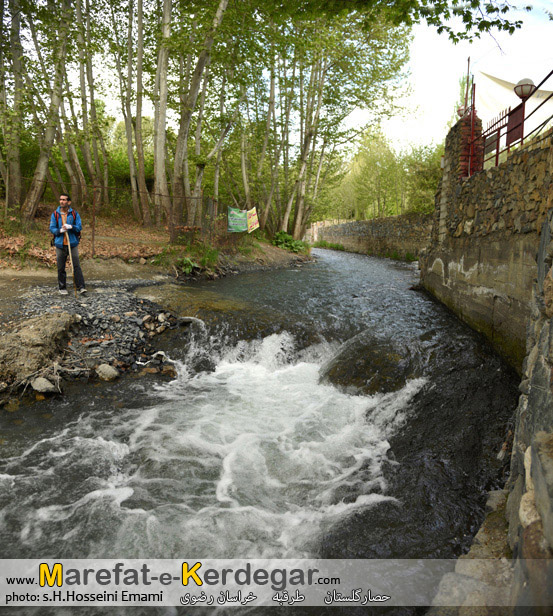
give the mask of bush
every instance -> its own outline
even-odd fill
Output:
[[[273,245],[290,251],[295,253],[304,252],[308,250],[308,245],[304,242],[300,240],[294,240],[293,237],[284,231],[279,231],[275,236],[273,240]]]
[[[385,256],[388,258],[395,260],[409,262],[417,261],[418,259],[416,256],[409,252],[407,252],[403,255],[396,251],[392,251],[394,252],[388,253]]]
[[[314,242],[313,247],[318,248],[324,248],[336,250],[341,251],[345,251],[345,247],[341,244],[337,243],[331,243],[324,240]]]

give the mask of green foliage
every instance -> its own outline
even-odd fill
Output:
[[[186,251],[199,262],[199,266],[203,269],[214,269],[217,264],[219,255],[219,250],[206,242],[186,235],[180,235],[177,241],[178,246],[183,246]]]
[[[469,1],[457,0],[396,0],[392,2],[385,0],[305,0],[293,3],[297,10],[310,11],[314,13],[354,10],[365,12],[367,23],[376,15],[385,14],[392,22],[411,24],[426,21],[429,25],[436,26],[439,33],[446,33],[453,42],[480,37],[482,33],[495,29],[512,33],[522,25],[522,20],[509,18],[514,5],[506,0],[473,0]],[[524,10],[531,10],[531,6],[523,6]]]
[[[406,152],[396,152],[384,135],[377,130],[370,130],[363,135],[357,151],[349,163],[343,162],[344,172],[339,183],[327,193],[315,209],[315,219],[349,219],[360,220],[397,215],[410,212],[429,213],[434,209],[434,198],[441,176],[441,158],[444,146],[426,146],[412,147]]]
[[[273,240],[273,245],[290,251],[295,253],[304,252],[308,251],[308,246],[305,242],[298,240],[294,240],[292,236],[287,233],[283,231],[279,231],[275,236]]]
[[[173,246],[164,248],[161,253],[152,258],[150,261],[153,265],[169,268],[175,267],[186,275],[190,274],[195,270],[200,270],[205,269],[205,265],[200,264],[188,255],[183,254],[182,248]]]
[[[248,203],[269,207],[268,229],[281,229],[288,199],[299,184],[305,191],[298,190],[295,235],[311,215],[324,218],[327,211],[360,218],[411,210],[424,211],[434,181],[433,158],[423,153],[414,153],[411,161],[396,157],[386,143],[368,143],[347,169],[341,164],[342,145],[353,137],[342,122],[356,108],[370,109],[374,124],[382,115],[391,114],[403,82],[402,71],[408,58],[409,28],[422,20],[447,33],[455,41],[493,29],[513,32],[522,22],[512,19],[508,0],[285,0],[278,2],[244,0],[228,3],[221,27],[211,32],[218,0],[172,2],[171,34],[162,47],[170,50],[167,72],[170,123],[155,130],[167,132],[166,151],[158,153],[169,176],[175,173],[176,131],[190,112],[186,164],[188,181],[225,204]],[[86,4],[86,19],[77,18],[75,3],[39,0],[35,2],[7,3],[4,23],[2,84],[5,97],[0,109],[0,153],[6,162],[13,146],[25,179],[33,176],[46,126],[60,126],[60,140],[51,148],[50,173],[56,183],[70,186],[66,167],[75,163],[61,157],[72,141],[88,187],[92,185],[89,159],[85,165],[83,149],[92,151],[97,174],[102,175],[104,162],[109,170],[105,183],[113,187],[110,212],[132,212],[126,128],[109,115],[103,99],[120,100],[124,108],[127,53],[129,58],[130,114],[136,113],[135,67],[138,55],[136,13],[132,3],[101,2]],[[144,22],[143,93],[157,105],[158,62],[162,23],[162,2],[145,2]],[[64,118],[47,116],[60,50],[60,31],[69,30],[63,101]],[[204,63],[205,93],[199,94],[191,109],[186,109],[187,75],[194,75],[197,58],[208,51],[204,41],[209,34],[214,39]],[[141,123],[146,167],[143,179],[152,189],[154,122],[145,116]],[[21,15],[21,54],[14,49],[9,25],[15,8]],[[77,76],[83,60],[90,61],[89,91],[82,92]],[[23,97],[16,106],[18,77],[15,58],[24,57]],[[85,117],[81,98],[92,96],[93,84],[96,94]],[[207,248],[199,259],[211,264],[217,259]],[[297,175],[309,162],[303,179]],[[406,174],[421,176],[418,180],[406,179]],[[274,101],[275,109],[269,112],[269,101]],[[221,159],[215,145],[222,144]],[[128,24],[130,10],[134,22]],[[100,143],[92,144],[92,134]]]
[[[180,257],[175,264],[177,268],[181,270],[184,274],[189,275],[195,269],[200,269],[200,265],[199,265],[189,257]]]
[[[341,251],[345,251],[345,247],[341,244],[328,242],[324,240],[321,240],[314,243],[312,247],[319,248],[324,248],[336,250]]]
[[[409,262],[417,261],[418,260],[416,256],[409,252],[402,254],[397,251],[393,251],[390,253],[386,253],[385,257],[395,260]]]
[[[219,250],[205,243],[197,244],[191,250],[200,260],[200,264],[202,268],[207,269],[212,269],[216,266],[218,259],[219,254]]]
[[[260,230],[256,230],[253,234],[245,234],[240,237],[236,248],[241,255],[248,257],[253,253],[255,249],[260,247],[259,241],[263,240],[260,233],[259,234]]]
[[[164,267],[168,267],[172,265],[175,261],[177,253],[177,249],[169,247],[165,247],[162,251],[151,259],[150,263],[154,265]]]
[[[441,164],[441,158],[443,154],[443,146],[426,146],[412,147],[410,151],[403,155],[403,162],[406,173],[407,212],[430,213],[434,210],[434,198],[442,175]]]

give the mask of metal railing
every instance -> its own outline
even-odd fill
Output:
[[[469,144],[469,154],[468,177],[487,168],[499,165],[502,154],[509,153],[512,149],[523,145],[525,140],[534,139],[553,121],[553,113],[541,121],[536,114],[548,101],[553,99],[553,91],[530,112],[526,116],[526,102],[535,96],[540,96],[540,89],[546,81],[553,76],[553,69],[537,86],[533,93],[512,109],[510,107],[502,111],[497,117],[490,121],[481,135],[471,134],[471,140]],[[471,124],[473,124],[476,113],[473,93],[473,102],[470,112],[473,117]],[[530,125],[530,130],[525,133],[525,129]]]

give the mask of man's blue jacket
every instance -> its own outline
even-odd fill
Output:
[[[67,224],[72,225],[72,229],[66,232],[68,235],[71,249],[79,244],[79,240],[75,234],[78,233],[82,230],[82,222],[79,214],[70,207],[69,206],[67,218]],[[54,236],[54,243],[57,248],[63,248],[64,240],[64,234],[60,232],[62,225],[61,209],[59,206],[56,211],[51,215],[50,226],[50,231]],[[56,218],[56,212],[59,214]]]

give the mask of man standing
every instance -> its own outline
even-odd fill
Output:
[[[66,282],[66,273],[65,269],[70,247],[74,273],[74,281],[77,288],[81,294],[85,294],[86,291],[84,279],[80,265],[78,251],[78,247],[82,225],[80,215],[70,207],[71,201],[69,194],[60,194],[60,205],[52,215],[50,223],[50,231],[54,236],[54,243],[56,250],[58,277],[59,293],[63,295],[67,295]]]

